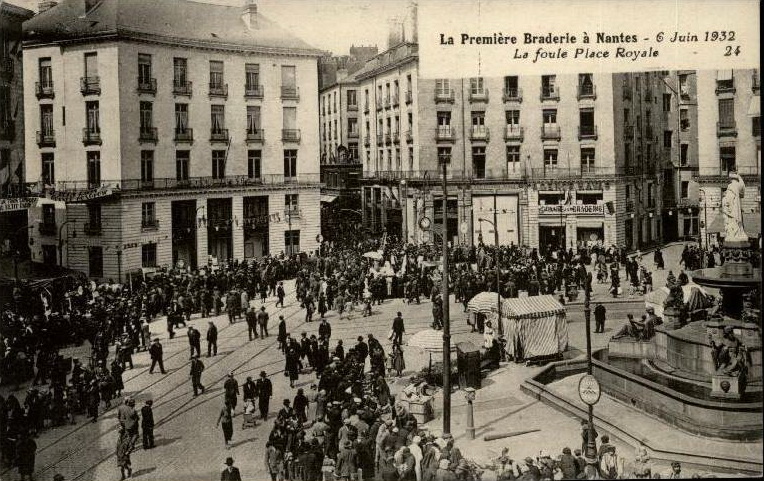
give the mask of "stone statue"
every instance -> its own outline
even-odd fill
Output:
[[[745,233],[742,219],[741,200],[744,196],[745,192],[745,185],[742,179],[738,174],[733,172],[729,174],[731,180],[722,198],[722,213],[724,217],[725,235],[725,242],[748,241],[748,235]]]

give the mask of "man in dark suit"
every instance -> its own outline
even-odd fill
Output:
[[[150,368],[149,373],[152,374],[155,367],[158,364],[162,374],[166,374],[163,364],[163,348],[158,338],[154,339],[154,340],[149,348],[149,352],[152,363]]]
[[[237,467],[233,466],[234,462],[233,458],[228,457],[225,462],[227,466],[221,473],[220,481],[241,481],[241,477],[239,469]]]
[[[196,356],[200,356],[200,344],[201,336],[200,332],[193,327],[194,326],[189,326],[187,332],[189,342],[190,350],[190,356],[192,359],[196,351]]]
[[[207,347],[208,352],[207,357],[217,354],[217,346],[218,330],[213,321],[209,321],[208,329],[206,333]]]
[[[330,339],[331,335],[331,326],[324,317],[323,319],[322,317],[319,327],[318,331],[319,337],[323,337],[324,339],[328,341]]]
[[[190,374],[192,382],[193,392],[194,390],[194,396],[198,396],[198,390],[201,389],[201,392],[204,393],[205,389],[201,382],[201,376],[204,369],[204,365],[197,355],[192,358],[190,366]]]
[[[404,322],[402,316],[400,312],[397,312],[397,316],[394,318],[392,328],[394,336],[392,340],[393,343],[402,344],[403,333],[405,332]]]
[[[256,390],[258,394],[258,405],[261,417],[264,421],[267,418],[269,406],[269,402],[272,395],[272,383],[267,377],[266,372],[261,370],[260,377],[256,382]]]
[[[594,310],[595,324],[595,333],[604,333],[604,329],[606,317],[606,309],[602,303],[597,303],[597,304]]]
[[[154,422],[152,406],[154,402],[151,400],[147,400],[141,410],[141,419],[143,438],[143,450],[154,448],[155,446],[153,430],[154,430]]]

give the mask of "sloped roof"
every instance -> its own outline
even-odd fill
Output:
[[[323,53],[279,26],[258,12],[256,27],[249,29],[242,19],[243,6],[233,7],[183,0],[103,0],[85,14],[85,0],[64,0],[58,5],[36,16],[24,23],[24,31],[26,40],[44,42],[74,40],[110,35],[141,38],[145,37],[198,43],[214,47],[232,46],[255,49],[270,49],[295,51],[308,55],[319,55]]]
[[[506,299],[502,305],[502,313],[504,317],[511,318],[533,318],[546,317],[565,312],[565,309],[553,295],[541,295],[519,298],[512,298]]]

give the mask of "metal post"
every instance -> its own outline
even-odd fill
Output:
[[[442,161],[443,208],[443,220],[442,243],[443,265],[442,288],[443,338],[443,434],[450,433],[451,395],[450,370],[450,324],[449,301],[450,297],[448,283],[448,247],[447,224],[447,163]]]
[[[117,254],[118,266],[117,264],[118,270],[118,283],[122,284],[121,283],[122,267],[122,251],[123,250],[119,249],[117,250]]]
[[[591,273],[589,273],[585,283],[585,299],[584,306],[585,326],[586,338],[587,360],[587,374],[592,375],[593,371],[591,337],[591,318],[590,297]],[[588,404],[588,432],[585,456],[587,460],[592,460],[596,463],[597,456],[594,435],[593,404]]]
[[[68,220],[64,222],[63,222],[59,228],[58,231],[58,237],[59,259],[59,266],[63,266],[63,240],[61,236],[63,227],[67,224],[75,221]],[[68,239],[68,234],[67,237]]]
[[[494,225],[496,256],[495,262],[497,289],[497,306],[498,324],[497,328],[500,337],[503,333],[501,318],[501,296],[500,291],[501,287],[500,280],[500,270],[499,261],[500,257],[497,215],[497,193],[495,188],[493,192],[494,196],[493,221]]]
[[[401,237],[404,244],[408,243],[408,217],[407,206],[408,202],[407,195],[407,183],[405,179],[399,181],[402,188],[401,197],[401,207],[402,213],[401,217],[402,221],[401,233]]]
[[[471,387],[464,388],[465,393],[465,397],[467,401],[467,421],[466,427],[467,435],[470,440],[474,440],[475,438],[474,413],[474,409],[473,402],[475,398],[476,393],[475,389]]]

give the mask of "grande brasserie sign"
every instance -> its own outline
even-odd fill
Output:
[[[539,205],[539,215],[558,215],[604,215],[605,211],[605,204],[569,204],[567,205]]]
[[[48,192],[46,196],[52,200],[70,203],[85,202],[110,196],[119,192],[119,189],[111,187],[101,187],[84,191],[54,191]]]

